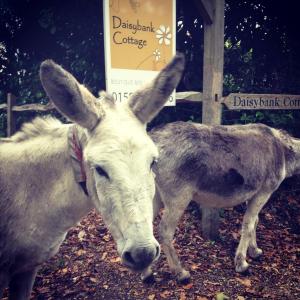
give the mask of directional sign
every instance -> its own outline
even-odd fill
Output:
[[[257,110],[270,109],[274,110],[275,109],[300,109],[300,95],[295,95],[273,94],[250,94],[236,93],[232,93],[225,97],[224,97],[222,101],[229,110]]]

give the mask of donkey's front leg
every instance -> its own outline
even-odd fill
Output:
[[[248,253],[251,258],[255,259],[259,257],[262,253],[262,249],[258,248],[256,238],[256,230],[259,219],[257,215],[255,222],[254,230],[251,232],[251,236],[248,249]]]
[[[252,199],[248,202],[248,206],[245,214],[243,219],[241,237],[236,253],[235,258],[235,268],[237,272],[244,272],[248,269],[249,265],[246,260],[246,256],[249,245],[250,247],[250,255],[260,254],[263,252],[257,247],[256,240],[256,227],[258,219],[258,215],[260,211],[268,199],[271,194],[269,193],[267,194],[262,194]]]
[[[175,249],[172,243],[176,228],[177,224],[187,205],[187,203],[180,206],[177,204],[181,203],[173,198],[173,203],[176,203],[177,207],[170,207],[165,204],[165,210],[162,217],[159,227],[160,236],[162,241],[162,247],[166,255],[169,266],[171,270],[176,276],[177,280],[182,283],[189,281],[190,277],[190,273],[182,267],[180,261],[178,257]]]
[[[154,200],[153,206],[153,210],[154,218],[158,216],[160,209],[163,208],[163,205],[161,197],[159,190],[159,187],[156,186],[156,190]],[[142,281],[145,283],[151,283],[155,280],[154,277],[152,269],[153,264],[152,264],[142,271],[141,276]]]
[[[152,268],[151,264],[150,266],[143,270],[141,274],[141,278],[144,283],[151,283],[155,280],[154,277],[152,269]]]
[[[29,299],[37,272],[37,268],[36,268],[29,271],[17,274],[14,275],[11,280],[9,286],[9,300],[27,300]]]

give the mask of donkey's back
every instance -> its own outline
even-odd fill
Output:
[[[285,165],[286,153],[288,149],[276,135],[277,131],[261,124],[255,124],[240,126],[208,126],[200,124],[177,122],[152,131],[151,136],[160,149],[160,157],[157,170],[157,182],[167,190],[177,193],[188,187],[193,190],[194,195],[204,206],[217,207],[230,207],[247,200],[261,189],[275,189],[286,175]]]

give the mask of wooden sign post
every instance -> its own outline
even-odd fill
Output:
[[[202,118],[202,123],[210,125],[217,125],[221,123],[221,101],[223,89],[223,75],[224,53],[224,0],[197,0],[197,4],[203,17],[204,23],[204,54],[203,77],[203,95]],[[202,208],[202,232],[204,236],[214,240],[218,237],[219,219],[219,211],[216,209]]]
[[[12,93],[8,93],[7,96],[7,137],[9,137],[13,135],[16,131],[16,124],[15,113],[13,112],[13,108],[16,103],[16,98]]]

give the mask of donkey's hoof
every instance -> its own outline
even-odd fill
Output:
[[[144,271],[141,275],[141,279],[143,283],[150,284],[154,282],[155,282],[155,278],[153,273],[151,269],[148,269]]]
[[[176,278],[178,282],[178,283],[182,284],[186,284],[190,282],[191,276],[189,272],[185,270],[182,270],[181,272],[177,274]]]
[[[153,273],[148,276],[144,278],[142,278],[143,283],[147,284],[151,284],[155,282],[155,278],[153,274]]]
[[[237,261],[235,265],[235,268],[236,272],[241,273],[246,273],[248,271],[249,265],[246,260],[241,260],[243,261]]]
[[[263,251],[259,248],[249,247],[248,251],[249,255],[252,259],[256,259],[260,257],[262,255]]]

